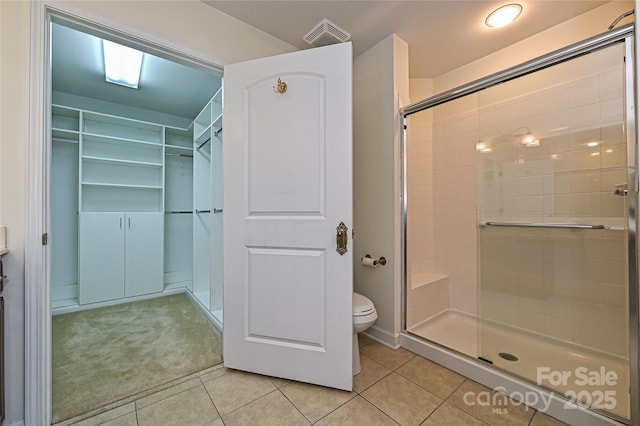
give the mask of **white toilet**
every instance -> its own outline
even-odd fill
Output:
[[[359,374],[361,370],[358,340],[358,333],[368,329],[378,318],[376,310],[372,302],[366,297],[360,294],[354,292],[352,301],[353,311],[353,359],[352,363],[353,375]]]

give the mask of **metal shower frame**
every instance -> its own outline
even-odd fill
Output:
[[[639,185],[636,167],[640,162],[638,158],[636,119],[636,86],[634,24],[628,24],[523,63],[483,78],[425,99],[400,109],[400,114],[402,134],[400,148],[402,189],[400,198],[402,215],[401,234],[402,244],[402,330],[406,334],[407,288],[407,173],[407,116],[446,103],[494,86],[614,45],[618,43],[625,43],[625,121],[627,142],[628,222],[628,260],[629,332],[630,394],[630,425],[640,425],[640,295],[638,276],[637,230],[640,225],[637,209],[639,198]],[[605,414],[616,420],[623,420],[616,415],[598,410],[599,414]]]

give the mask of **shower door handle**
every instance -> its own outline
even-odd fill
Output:
[[[612,194],[619,196],[623,196],[623,197],[628,195],[628,191],[627,184],[619,184],[615,186],[615,188]]]

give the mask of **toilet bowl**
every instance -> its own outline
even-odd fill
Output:
[[[364,331],[370,327],[378,318],[376,310],[372,302],[366,297],[360,294],[354,292],[352,301],[353,311],[353,358],[352,365],[353,375],[359,374],[361,369],[360,360],[358,341],[358,333]]]

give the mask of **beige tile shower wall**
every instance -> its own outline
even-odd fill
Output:
[[[426,283],[416,281],[421,276],[427,273],[433,272],[434,244],[433,211],[433,173],[432,110],[425,110],[408,117],[407,142],[407,210],[407,262],[409,289]]]
[[[625,198],[613,195],[614,185],[626,182],[626,148],[624,144],[621,51],[609,50],[586,56],[576,68],[559,69],[555,76],[571,76],[572,71],[594,69],[594,61],[613,65],[601,72],[567,79],[565,83],[554,84],[551,79],[544,90],[535,90],[531,79],[522,79],[522,84],[512,82],[497,90],[485,93],[479,116],[481,139],[492,151],[478,154],[481,185],[480,209],[482,221],[569,223],[582,223],[609,226],[610,230],[536,230],[517,228],[481,228],[481,317],[578,345],[624,357],[628,353],[627,338],[628,334],[626,272]],[[538,136],[540,147],[524,147],[519,138],[529,131]],[[534,79],[546,78],[540,72]]]
[[[468,313],[475,314],[477,309],[476,199],[477,193],[477,183],[476,144],[478,140],[478,128],[477,97],[472,95],[435,108],[433,114],[433,211],[434,250],[433,272],[447,274],[449,278],[449,293],[450,307]]]
[[[408,215],[408,231],[407,235],[410,289],[425,283],[413,281],[426,274],[440,274],[448,276],[449,307],[475,315],[477,307],[476,203],[477,182],[476,145],[478,138],[478,119],[476,98],[472,96],[409,116],[407,153]],[[425,305],[425,312],[430,312],[429,307]]]
[[[492,151],[480,155],[482,166],[481,175],[483,190],[481,212],[484,217],[505,220],[513,219],[550,222],[562,218],[588,222],[601,221],[613,226],[622,226],[621,216],[624,208],[624,198],[613,195],[614,185],[625,182],[626,149],[623,136],[622,70],[618,67],[606,71],[484,107],[480,111],[480,140]],[[540,147],[527,147],[522,145],[519,140],[529,131],[540,140]]]
[[[622,357],[627,357],[628,351],[627,282],[625,258],[627,242],[624,232],[605,230],[586,231],[564,230],[547,230],[543,232],[513,228],[488,228],[481,229],[482,273],[482,287],[480,295],[480,315],[483,319],[509,325],[551,338]],[[486,347],[482,350],[492,351]]]

